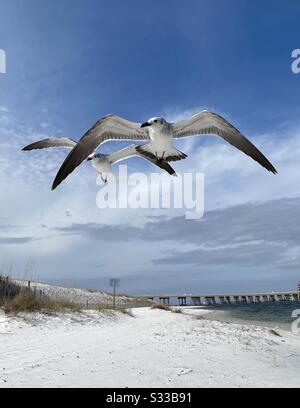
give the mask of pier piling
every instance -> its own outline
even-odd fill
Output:
[[[158,300],[158,301],[167,305],[174,304],[172,305],[187,306],[192,305],[197,306],[204,305],[227,304],[251,303],[272,302],[292,301],[296,302],[300,301],[300,293],[299,289],[294,291],[286,292],[253,293],[229,294],[191,294],[149,295],[139,296],[152,301]]]

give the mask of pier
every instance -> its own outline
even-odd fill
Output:
[[[294,291],[277,292],[257,293],[223,294],[171,294],[149,295],[139,296],[142,298],[162,303],[167,305],[188,306],[213,305],[218,304],[243,304],[258,303],[275,302],[300,301],[300,285],[298,285],[298,290]]]

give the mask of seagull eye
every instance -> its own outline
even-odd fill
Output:
[[[154,120],[154,123],[157,123],[157,120]]]

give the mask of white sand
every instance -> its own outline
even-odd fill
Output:
[[[283,337],[274,336],[269,330],[261,327],[237,325],[198,319],[193,315],[176,314],[172,312],[144,308],[133,310],[135,317],[124,315],[100,315],[95,312],[49,316],[37,314],[32,315],[27,322],[22,317],[15,318],[7,317],[0,311],[0,387],[206,387],[280,387],[300,386],[300,336],[281,332]]]
[[[112,305],[113,299],[112,294],[110,293],[94,289],[74,288],[65,286],[53,285],[39,282],[31,281],[31,289],[33,290],[42,291],[46,295],[53,299],[66,299],[84,306],[94,306],[100,303]],[[116,303],[119,305],[131,304],[138,303],[141,299],[135,297],[131,297],[126,295],[116,294]],[[20,280],[14,279],[17,284],[27,287],[28,281],[24,280]]]

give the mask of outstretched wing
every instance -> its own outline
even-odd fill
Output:
[[[111,164],[114,164],[123,160],[127,159],[131,157],[140,157],[144,159],[149,161],[162,169],[166,171],[171,175],[175,175],[176,177],[176,173],[174,169],[164,160],[158,160],[155,156],[154,158],[150,158],[146,157],[138,152],[136,149],[139,145],[131,145],[127,147],[114,153],[110,154],[108,159]]]
[[[215,113],[206,111],[202,111],[187,119],[172,124],[173,137],[178,138],[189,136],[206,134],[217,135],[221,137],[229,143],[249,156],[269,171],[276,175],[277,171],[267,158],[244,136],[240,132],[240,131],[219,115]]]
[[[77,142],[71,139],[67,138],[49,138],[39,141],[35,142],[27,146],[22,149],[24,151],[28,151],[37,149],[52,148],[58,147],[67,148],[73,148],[76,146]]]
[[[54,189],[78,166],[92,153],[96,150],[99,145],[106,141],[111,140],[145,140],[149,139],[149,136],[147,128],[141,128],[141,123],[135,123],[114,115],[109,115],[97,121],[92,128],[87,131],[78,143],[69,154],[61,166],[53,183],[52,189]]]

